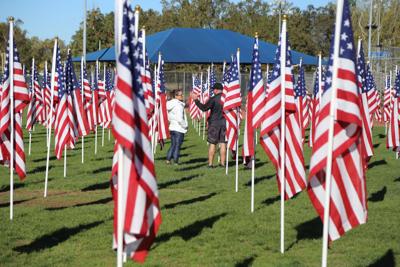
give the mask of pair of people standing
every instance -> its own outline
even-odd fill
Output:
[[[173,99],[169,100],[166,105],[168,114],[169,125],[169,129],[171,138],[171,145],[167,153],[166,162],[168,164],[170,164],[172,159],[174,162],[177,166],[179,163],[180,152],[181,146],[183,142],[185,133],[186,133],[188,128],[188,124],[185,111],[185,104],[183,100],[183,94],[182,90],[174,90],[173,93]]]
[[[203,112],[210,111],[208,119],[208,133],[207,140],[209,144],[208,155],[208,167],[213,169],[213,163],[216,150],[218,144],[220,151],[220,166],[225,166],[226,154],[226,143],[225,139],[226,127],[226,121],[223,115],[223,107],[221,102],[221,98],[223,87],[221,83],[214,83],[213,90],[214,96],[209,99],[205,104],[201,103],[198,99],[198,95],[192,93],[191,96],[198,108]],[[179,164],[180,149],[184,139],[184,134],[187,132],[188,126],[186,115],[184,110],[185,106],[183,99],[183,94],[182,90],[176,90],[174,93],[174,99],[167,102],[168,119],[170,123],[169,127],[171,138],[171,146],[167,152],[166,163],[170,165],[172,158],[175,164]]]

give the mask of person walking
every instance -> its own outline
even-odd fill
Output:
[[[183,101],[183,94],[182,90],[175,90],[173,93],[173,98],[167,102],[167,108],[169,124],[169,128],[171,139],[171,145],[167,153],[166,159],[166,163],[170,165],[172,158],[175,165],[179,165],[180,149],[183,142],[185,133],[186,133],[188,128],[188,124],[184,108],[185,108],[185,104]]]
[[[217,144],[219,144],[220,152],[220,166],[225,167],[226,151],[226,140],[225,136],[226,130],[226,121],[223,115],[223,107],[221,102],[221,98],[223,87],[221,83],[215,83],[213,86],[213,90],[214,96],[209,99],[206,103],[202,104],[198,99],[199,96],[193,93],[191,96],[195,103],[201,111],[205,112],[210,110],[210,114],[207,121],[208,123],[208,133],[207,140],[209,144],[208,155],[208,167],[213,169],[213,162]]]

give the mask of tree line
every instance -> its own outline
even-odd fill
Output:
[[[244,0],[234,3],[228,0],[161,0],[162,8],[161,12],[151,9],[141,11],[140,21],[146,28],[147,35],[174,27],[187,27],[221,29],[227,29],[251,36],[258,31],[259,38],[268,42],[277,43],[279,35],[279,20],[280,14],[288,14],[288,32],[291,43],[292,49],[315,55],[321,51],[324,56],[328,55],[335,17],[335,5],[330,3],[320,7],[308,6],[304,9],[297,8],[289,1],[276,1],[272,3],[259,0]],[[374,19],[373,24],[379,24],[376,18],[380,17],[380,27],[373,30],[372,41],[373,45],[381,45],[391,47],[400,47],[400,0],[381,0],[378,6],[374,6]],[[114,12],[102,13],[98,7],[87,12],[87,51],[89,52],[114,45]],[[21,60],[29,67],[31,58],[35,57],[37,62],[43,65],[45,60],[51,60],[53,40],[49,39],[41,40],[36,37],[28,37],[22,21],[16,20],[15,37],[20,53]],[[368,1],[360,1],[352,0],[353,24],[355,35],[368,39]],[[68,45],[60,40],[60,45],[63,50],[67,45],[75,56],[81,55],[82,45],[83,22],[76,31]],[[8,31],[8,24],[4,21],[0,26],[0,50],[4,54]]]

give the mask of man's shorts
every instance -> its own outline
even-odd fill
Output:
[[[226,142],[225,137],[226,130],[226,126],[213,125],[209,125],[208,130],[208,135],[207,139],[208,143],[215,144],[221,143],[225,143]]]

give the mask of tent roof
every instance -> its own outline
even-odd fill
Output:
[[[230,62],[231,53],[234,54],[239,47],[240,51],[240,63],[251,64],[254,38],[233,31],[220,29],[180,28],[172,28],[167,30],[150,35],[146,37],[146,48],[151,62],[157,62],[158,53],[161,52],[165,63],[191,63],[195,64],[206,63],[222,63],[225,61]],[[261,63],[273,63],[277,45],[259,40],[259,53]],[[87,61],[115,61],[115,47],[98,51],[87,54]],[[317,65],[317,57],[304,54],[296,51],[292,51],[292,56],[293,64],[298,64],[301,57],[304,65]],[[99,56],[101,51],[105,52]],[[73,60],[77,61],[78,57]]]

